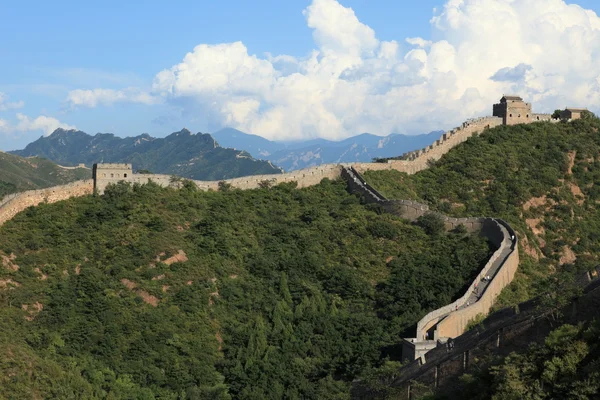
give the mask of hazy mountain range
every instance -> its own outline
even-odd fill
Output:
[[[226,128],[211,134],[222,147],[229,147],[245,151],[258,159],[268,160],[287,171],[295,170],[326,163],[353,162],[370,162],[374,158],[392,157],[430,145],[444,132],[436,131],[426,134],[409,136],[400,134],[393,134],[383,137],[365,133],[340,141],[333,141],[322,139],[317,139],[299,142],[281,142],[271,141],[256,135],[249,134],[230,128]]]
[[[441,131],[412,136],[393,134],[383,137],[365,133],[340,141],[317,139],[299,142],[277,142],[230,128],[226,128],[212,134],[192,133],[186,128],[162,138],[156,138],[146,134],[122,138],[109,133],[99,133],[93,136],[81,131],[58,129],[46,137],[41,137],[21,150],[16,150],[9,153],[25,157],[43,157],[65,166],[83,164],[89,167],[95,162],[123,162],[132,163],[135,170],[148,170],[155,173],[172,174],[197,180],[218,180],[250,175],[273,174],[329,163],[370,162],[375,158],[392,157],[429,145],[440,136]]]

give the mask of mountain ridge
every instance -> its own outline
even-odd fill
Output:
[[[161,138],[155,138],[146,133],[136,136],[122,138],[110,133],[98,133],[93,136],[78,130],[65,130],[59,128],[47,137],[42,137],[29,144],[23,149],[9,152],[13,154],[23,156],[40,156],[67,165],[85,164],[89,166],[97,162],[123,162],[132,163],[137,170],[145,169],[156,173],[173,174],[192,179],[219,180],[248,175],[271,174],[280,174],[282,170],[267,161],[254,159],[249,153],[222,147],[210,134],[200,133],[194,134],[185,128]]]

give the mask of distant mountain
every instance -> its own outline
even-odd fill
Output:
[[[426,134],[412,136],[399,134],[393,134],[383,137],[365,133],[340,141],[331,141],[323,139],[317,139],[301,142],[277,142],[268,140],[259,136],[249,134],[230,128],[226,128],[214,133],[213,137],[223,146],[246,151],[256,158],[270,161],[288,171],[300,169],[321,164],[343,162],[368,162],[375,158],[379,158],[399,156],[406,152],[425,147],[439,138],[443,131],[436,131]]]
[[[93,136],[81,131],[57,129],[49,137],[42,137],[26,146],[23,150],[12,151],[11,153],[22,156],[41,156],[65,165],[73,165],[84,163],[89,166],[97,162],[123,162],[132,163],[135,170],[145,169],[155,173],[172,174],[197,180],[219,180],[249,175],[276,174],[283,172],[268,161],[256,160],[247,152],[222,147],[208,134],[192,134],[187,128],[171,134],[164,138],[154,138],[147,134],[131,137],[122,138],[106,133],[99,133]]]
[[[62,167],[49,160],[37,157],[27,158],[2,152],[0,152],[0,198],[11,193],[27,190],[44,188],[63,184],[82,179],[91,179],[91,170],[86,168],[68,167],[69,168]]]

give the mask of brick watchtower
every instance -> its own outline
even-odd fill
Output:
[[[532,122],[532,110],[531,103],[525,103],[522,98],[518,96],[504,95],[498,104],[493,104],[493,116],[499,117],[503,119],[503,125],[512,125]]]
[[[122,163],[98,163],[93,165],[93,172],[94,190],[103,191],[106,185],[110,183],[115,183],[124,180],[132,179],[132,164]]]

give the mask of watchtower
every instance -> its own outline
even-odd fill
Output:
[[[93,171],[94,190],[103,191],[106,186],[110,183],[115,183],[124,180],[129,180],[132,176],[132,164],[120,163],[98,163],[93,165]]]
[[[570,120],[580,119],[582,114],[588,111],[586,108],[576,108],[568,107],[564,110],[560,114],[561,119]]]
[[[512,125],[532,122],[532,110],[531,103],[525,103],[520,96],[508,95],[504,95],[498,104],[493,104],[493,116],[499,117],[503,119],[503,125]]]

